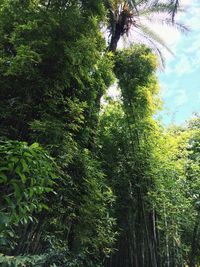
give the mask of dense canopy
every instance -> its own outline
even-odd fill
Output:
[[[161,107],[161,100],[159,96],[159,84],[156,75],[158,61],[152,47],[135,43],[128,49],[117,49],[118,41],[134,27],[141,27],[139,19],[142,15],[167,12],[169,24],[176,25],[175,16],[179,9],[179,1],[141,1],[99,0],[0,0],[0,199],[0,267],[118,267],[194,267],[200,265],[200,167],[200,119],[198,115],[191,119],[185,127],[173,125],[166,130],[154,116]],[[115,81],[121,93],[118,99],[114,100],[107,96],[107,90]],[[147,34],[151,44],[166,46],[161,39],[147,30],[142,33]],[[106,27],[111,33],[107,40],[102,31]]]

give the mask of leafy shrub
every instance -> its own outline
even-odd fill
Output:
[[[13,238],[14,233],[13,228],[20,224],[25,224],[35,219],[33,214],[35,214],[45,208],[48,208],[45,202],[45,194],[48,193],[53,192],[54,180],[56,177],[56,166],[52,158],[36,143],[29,146],[26,142],[12,141],[0,141],[0,190],[1,194],[0,211],[0,246],[8,246],[8,241]]]

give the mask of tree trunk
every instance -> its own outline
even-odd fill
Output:
[[[169,245],[168,230],[168,224],[167,220],[166,211],[165,202],[164,204],[164,221],[166,234],[165,238],[166,246],[166,266],[169,267],[170,267],[170,260],[169,249]]]
[[[109,51],[113,52],[114,53],[116,51],[118,42],[120,38],[120,32],[117,31],[112,35],[111,40],[109,47]]]
[[[197,218],[193,232],[193,237],[191,247],[191,251],[190,260],[189,267],[195,267],[195,257],[197,253],[197,245],[198,247],[197,241],[198,237],[199,223],[199,215]]]

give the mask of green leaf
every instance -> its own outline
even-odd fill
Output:
[[[25,160],[23,159],[19,162],[21,163],[23,167],[23,171],[25,172],[30,173],[29,167],[28,166]]]
[[[22,183],[26,183],[27,177],[21,172],[22,171],[18,169],[17,168],[16,173],[20,176]]]
[[[0,183],[6,183],[7,181],[7,177],[4,173],[0,172]]]
[[[34,149],[39,148],[39,144],[38,143],[34,143],[29,147]]]
[[[5,224],[5,225],[9,223],[10,219],[10,214],[3,212],[0,211],[0,225]]]
[[[21,201],[22,197],[22,193],[18,184],[17,183],[13,183],[13,186],[15,190],[15,195],[18,203]]]

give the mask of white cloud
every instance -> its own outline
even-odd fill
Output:
[[[175,98],[175,103],[177,107],[183,106],[182,105],[187,103],[189,100],[185,90],[178,90],[177,92],[177,96]]]
[[[173,70],[176,74],[180,76],[186,74],[188,74],[194,72],[198,69],[199,69],[200,63],[200,46],[198,50],[197,51],[195,43],[193,47],[192,45],[190,48],[190,53],[185,53],[185,51],[184,49],[184,54],[181,55],[181,57],[177,58],[177,63],[174,65]],[[200,36],[199,34],[199,38],[200,40]],[[171,71],[172,73],[172,70]]]
[[[192,53],[196,51],[200,50],[200,41],[199,43],[200,37],[200,33],[199,33],[195,36],[196,37],[192,39],[190,46],[185,49],[184,50],[185,53]]]
[[[189,28],[192,32],[199,32],[200,28],[200,22],[199,18],[200,10],[200,3],[192,5],[189,5],[189,8],[186,9],[186,13],[185,13],[180,17],[182,22],[186,23]]]
[[[181,34],[176,28],[161,24],[152,24],[152,29],[159,34],[160,37],[165,41],[167,45],[171,47],[174,46],[174,48],[179,41],[180,41],[181,35]]]
[[[192,68],[193,64],[191,60],[187,56],[183,55],[175,66],[174,68],[174,72],[175,71],[177,75],[182,76],[180,75],[191,73],[194,69]]]
[[[168,98],[172,97],[177,89],[178,86],[177,82],[166,84],[168,83],[161,82],[161,96],[166,99],[167,98]]]
[[[199,5],[198,0],[180,0],[180,6],[186,8],[187,9],[195,6],[195,7]]]
[[[193,68],[195,70],[199,68],[200,62],[200,50],[198,51],[194,54],[192,58]]]
[[[190,5],[192,3],[196,2],[196,0],[180,0],[180,5]]]

